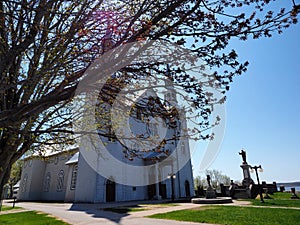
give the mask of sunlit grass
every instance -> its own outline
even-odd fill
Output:
[[[0,215],[0,224],[3,225],[52,225],[67,225],[69,224],[59,220],[49,216],[49,215],[32,211],[27,211],[29,212],[12,213]]]
[[[21,207],[14,207],[10,206],[2,205],[1,211],[5,211],[12,210],[21,209]]]
[[[266,207],[264,208],[250,207],[228,206],[209,206],[205,207],[199,207],[198,209],[188,210],[183,210],[160,214],[156,214],[148,217],[152,218],[167,219],[174,220],[195,222],[204,223],[222,224],[239,225],[300,225],[300,211],[295,209],[286,209],[270,208]]]
[[[275,206],[282,207],[299,207],[300,209],[300,199],[291,199],[292,194],[284,192],[285,193],[279,192],[277,192],[268,196],[270,196],[270,199],[264,199],[264,203],[261,203],[259,198],[249,200],[253,205],[266,206],[272,206],[277,207]]]

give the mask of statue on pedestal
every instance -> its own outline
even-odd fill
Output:
[[[210,175],[207,175],[207,182],[209,187],[211,187],[211,179]]]
[[[206,199],[209,199],[216,198],[216,194],[215,190],[211,185],[211,179],[210,175],[207,175],[207,179],[208,187],[206,190]]]
[[[245,152],[242,148],[241,152],[239,152],[239,155],[243,156],[242,157],[243,162],[242,163],[240,166],[243,170],[243,174],[244,178],[242,182],[243,185],[249,187],[250,185],[250,184],[254,183],[252,179],[251,180],[250,172],[250,168],[251,166],[247,163],[246,158],[246,150]]]
[[[246,152],[242,149],[240,153],[239,151],[239,155],[241,155],[243,160],[243,164],[247,164],[246,157]]]

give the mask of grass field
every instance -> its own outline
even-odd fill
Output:
[[[13,213],[0,215],[0,224],[3,225],[68,225],[68,224],[49,216],[46,214],[40,213],[33,211],[29,211],[27,212]]]
[[[21,207],[14,207],[14,208],[11,206],[2,205],[1,211],[5,211],[12,210],[21,209]]]
[[[167,219],[174,220],[195,222],[208,223],[219,224],[242,225],[300,225],[300,211],[295,209],[286,209],[270,208],[266,207],[264,208],[250,207],[228,206],[207,206],[205,207],[201,207],[191,210],[183,210],[149,216],[151,218]]]
[[[264,199],[265,202],[263,203],[260,202],[259,198],[252,200],[250,200],[253,205],[273,206],[284,207],[295,207],[300,208],[300,199],[291,199],[291,193],[285,193],[287,192],[281,193],[283,192],[277,192],[272,195],[268,195],[272,198],[270,199]]]

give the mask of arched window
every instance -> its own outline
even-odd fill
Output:
[[[61,169],[58,175],[57,190],[57,192],[61,192],[63,190],[64,178],[64,171],[62,170]]]
[[[153,136],[157,136],[158,134],[158,128],[156,123],[151,123],[149,124],[150,134]]]
[[[21,192],[26,192],[26,188],[27,184],[28,176],[29,175],[25,174],[21,184]]]
[[[72,169],[72,173],[71,182],[70,189],[73,190],[76,188],[77,175],[78,169],[78,164],[75,164]]]
[[[181,150],[184,155],[186,153],[186,149],[185,142],[181,141]]]

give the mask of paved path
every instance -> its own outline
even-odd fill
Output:
[[[98,224],[115,225],[117,224],[122,225],[195,225],[200,223],[186,222],[145,218],[144,217],[152,214],[168,212],[176,210],[187,209],[195,208],[201,206],[196,204],[188,203],[181,203],[176,206],[171,206],[163,208],[156,208],[149,210],[142,211],[125,214],[120,214],[101,210],[101,208],[113,207],[120,206],[132,205],[144,203],[150,203],[148,202],[137,202],[125,203],[103,204],[79,204],[57,203],[41,203],[25,202],[21,202],[16,205],[24,208],[27,210],[32,210],[41,211],[59,218],[68,223],[76,225],[100,225]],[[211,224],[201,223],[203,225],[209,225]],[[9,204],[8,202],[4,202],[5,205]]]
[[[105,208],[125,206],[130,206],[140,204],[163,203],[163,201],[160,202],[156,201],[139,201],[137,202],[123,202],[115,203],[93,204],[82,204],[60,203],[47,203],[25,202],[16,203],[16,206],[25,208],[22,211],[34,210],[44,212],[52,215],[68,223],[75,225],[97,225],[101,224],[110,225],[177,225],[211,225],[213,224],[201,223],[187,222],[146,218],[144,217],[159,213],[163,213],[185,209],[199,208],[198,207],[204,206],[200,204],[184,203],[180,203],[176,206],[168,206],[160,208],[155,207],[152,209],[124,214],[120,214],[102,210]],[[232,201],[234,202],[226,205],[246,206],[253,207],[266,207],[264,206],[251,206],[249,201]],[[20,211],[15,209],[14,211],[1,212],[0,214],[13,213]],[[8,201],[4,201],[2,204],[9,205],[13,204]],[[285,207],[270,207],[273,208],[287,208]],[[294,208],[299,210],[299,208]]]

